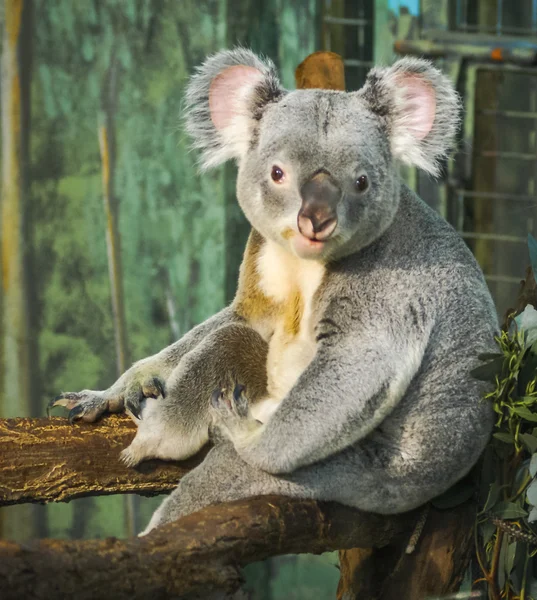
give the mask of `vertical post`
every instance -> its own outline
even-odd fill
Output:
[[[119,228],[119,203],[114,188],[116,157],[116,144],[115,115],[117,100],[118,76],[118,65],[114,50],[112,52],[111,61],[104,80],[101,99],[101,114],[98,133],[102,167],[103,199],[106,218],[106,233],[109,275],[111,291],[118,375],[122,374],[129,364],[127,344],[126,322],[123,287],[121,255],[121,242]]]
[[[28,255],[30,244],[27,219],[29,185],[28,181],[29,161],[31,49],[32,0],[4,0],[4,12],[1,80],[2,146],[2,187],[0,200],[1,312],[0,330],[2,341],[0,350],[2,371],[0,394],[0,409],[4,417],[31,415],[34,411],[37,366],[33,349],[36,345],[31,326],[29,291]],[[9,522],[2,523],[2,534],[13,539],[23,539],[33,536],[32,506],[16,508],[16,516],[11,508]]]
[[[110,63],[106,72],[101,92],[101,108],[98,132],[102,169],[103,198],[106,221],[106,235],[108,262],[115,340],[117,371],[118,377],[126,370],[129,364],[126,317],[125,310],[121,253],[121,239],[119,227],[119,201],[115,194],[116,142],[116,134],[115,119],[117,104],[119,67],[115,47],[111,51]],[[129,536],[135,535],[136,526],[136,504],[134,496],[126,496],[124,500],[125,512],[125,526]]]

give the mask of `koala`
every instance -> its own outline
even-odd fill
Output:
[[[257,495],[275,494],[339,502],[367,511],[386,514],[411,510],[448,489],[471,469],[488,441],[493,423],[492,409],[482,398],[487,385],[471,377],[479,354],[494,351],[499,321],[483,276],[470,251],[450,225],[422,201],[401,180],[398,167],[405,162],[436,176],[456,136],[460,109],[458,96],[448,79],[427,61],[405,57],[390,67],[372,69],[362,89],[355,92],[316,90],[285,91],[280,84],[273,63],[241,48],[211,56],[192,77],[187,92],[186,124],[205,170],[232,159],[238,163],[237,199],[252,227],[240,272],[237,293],[232,304],[159,353],[134,364],[109,390],[65,393],[52,402],[70,408],[70,419],[93,421],[104,413],[126,410],[138,425],[136,438],[121,456],[129,466],[149,458],[184,459],[200,450],[213,431],[215,444],[201,465],[190,472],[156,511],[144,533],[207,505]]]

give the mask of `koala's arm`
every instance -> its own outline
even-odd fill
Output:
[[[145,397],[157,397],[165,392],[165,381],[184,356],[196,348],[209,334],[226,325],[243,322],[231,305],[191,330],[177,341],[156,354],[136,362],[107,390],[83,390],[79,392],[65,392],[51,402],[49,406],[64,406],[70,410],[69,417],[71,421],[75,420],[94,421],[106,412],[119,412],[127,408],[136,417],[139,410],[140,401]]]
[[[410,382],[420,367],[429,337],[429,327],[412,328],[413,321],[410,314],[405,318],[381,326],[371,321],[358,329],[321,334],[315,357],[266,424],[255,428],[242,426],[228,428],[228,433],[238,452],[246,462],[270,473],[289,473],[300,467],[311,464],[343,450],[367,435],[382,422],[401,400]]]
[[[185,355],[191,351],[209,334],[224,326],[244,321],[236,313],[232,306],[225,308],[207,320],[198,325],[188,332],[178,340],[158,353],[134,364],[132,368],[149,364],[166,378]]]

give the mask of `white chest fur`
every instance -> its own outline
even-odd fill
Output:
[[[267,363],[268,388],[269,396],[264,407],[258,406],[258,420],[266,421],[266,412],[272,413],[296,382],[298,378],[310,363],[316,352],[316,345],[314,333],[315,317],[313,313],[313,299],[325,272],[325,267],[320,263],[301,259],[288,252],[273,242],[267,242],[260,253],[257,264],[260,285],[264,294],[272,299],[282,307],[282,315],[277,321],[270,339]],[[299,320],[294,322],[291,329],[289,325],[290,315],[299,315]],[[294,306],[299,307],[295,312]]]

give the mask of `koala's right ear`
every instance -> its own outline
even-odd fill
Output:
[[[239,158],[246,153],[264,110],[269,103],[276,102],[286,93],[278,81],[274,64],[269,59],[262,59],[247,49],[238,48],[233,50],[219,52],[206,60],[191,79],[186,92],[187,107],[185,117],[186,128],[193,140],[193,146],[202,150],[201,167],[205,169],[216,166],[231,158]]]

